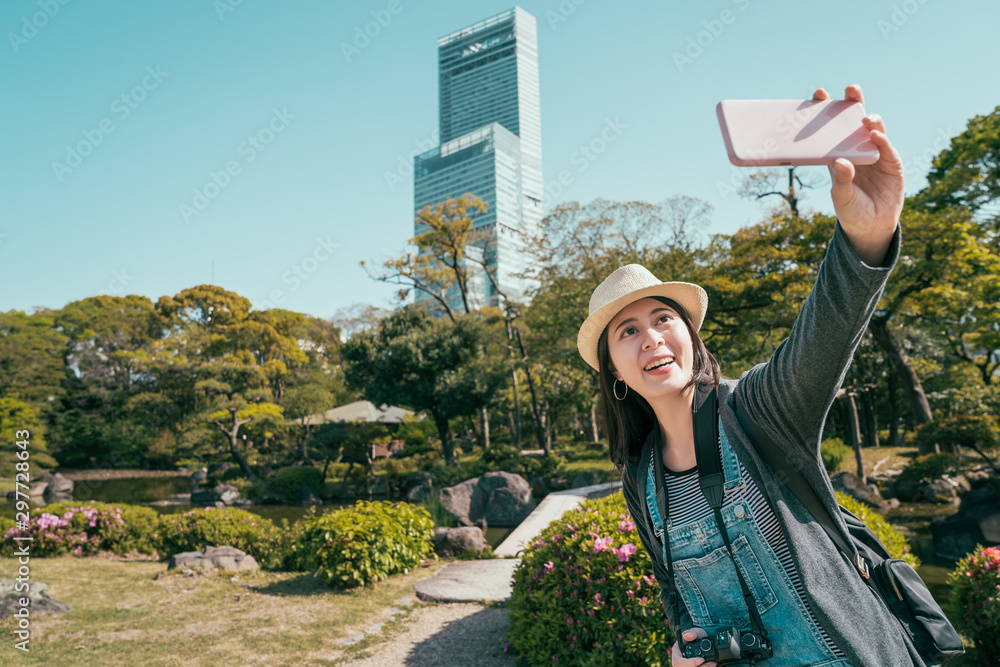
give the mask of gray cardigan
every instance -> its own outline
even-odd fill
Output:
[[[751,418],[785,449],[786,455],[803,473],[835,519],[846,540],[850,541],[819,451],[824,422],[900,252],[901,230],[898,226],[882,267],[869,267],[857,257],[838,222],[816,281],[787,339],[778,346],[770,360],[747,371],[739,380],[723,380],[719,387],[720,420],[731,445],[762,493],[768,498],[786,538],[796,566],[805,585],[806,595],[821,625],[856,667],[927,665],[893,617],[794,494],[760,458],[735,415],[732,393],[739,387],[740,398]],[[636,493],[636,481],[642,472],[637,447],[630,455],[623,470],[623,493],[645,547],[650,555],[668,622],[675,632],[692,626],[678,594],[679,619],[668,602],[671,588],[658,544],[651,544],[650,520]],[[788,650],[776,645],[775,651]]]

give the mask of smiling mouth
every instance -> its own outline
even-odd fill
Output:
[[[642,369],[645,371],[651,371],[659,368],[663,368],[668,366],[674,363],[675,357],[670,356],[655,362],[653,362]]]

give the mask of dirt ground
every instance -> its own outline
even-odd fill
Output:
[[[508,625],[507,610],[499,607],[487,607],[473,603],[434,604],[415,611],[407,620],[407,629],[384,644],[368,649],[367,656],[343,664],[353,667],[385,667],[398,665],[412,667],[439,667],[475,665],[479,667],[496,667],[514,665],[513,656],[503,652],[504,633]]]

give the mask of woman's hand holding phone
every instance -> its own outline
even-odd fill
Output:
[[[869,132],[870,138],[879,150],[879,160],[869,165],[856,165],[843,157],[828,166],[832,181],[831,196],[838,220],[860,259],[870,266],[881,266],[904,204],[904,178],[901,157],[886,135],[884,121],[879,114],[868,114],[862,121]],[[865,104],[860,85],[850,85],[845,90],[845,99]],[[828,93],[820,87],[814,93],[813,100],[818,101],[829,99]]]

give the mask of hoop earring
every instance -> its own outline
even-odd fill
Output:
[[[628,389],[628,385],[623,382],[625,385],[626,389],[625,393],[622,397],[618,397],[617,392],[617,382],[621,380],[618,379],[617,378],[613,384],[613,392],[616,399],[620,401],[624,399],[627,395]]]

